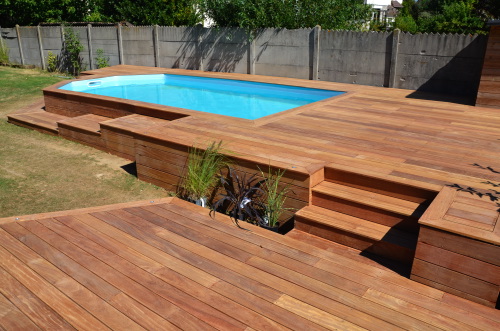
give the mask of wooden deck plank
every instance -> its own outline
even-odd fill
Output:
[[[2,287],[2,295],[31,295],[36,304],[29,309],[18,302],[15,309],[41,325],[65,321],[69,327],[81,328],[85,318],[96,318],[106,323],[99,326],[115,328],[131,321],[139,328],[183,329],[196,325],[196,329],[209,329],[209,324],[197,324],[203,321],[219,328],[277,329],[282,328],[318,330],[335,327],[341,329],[412,329],[457,328],[467,330],[472,328],[493,329],[500,324],[500,317],[485,307],[471,306],[470,313],[466,308],[472,304],[445,296],[443,292],[409,280],[381,267],[350,258],[348,254],[337,254],[248,225],[250,231],[239,230],[224,214],[214,220],[207,215],[207,210],[177,199],[171,199],[159,204],[130,204],[83,213],[54,214],[55,218],[30,217],[20,222],[4,222],[1,230],[0,253],[4,258],[0,262],[0,279],[10,279],[11,287]],[[79,300],[74,294],[82,291],[80,284],[85,284],[85,289],[101,301],[75,303]],[[108,309],[95,310],[105,304],[129,319],[114,320]],[[39,320],[37,310],[52,312],[52,317]],[[81,313],[70,315],[71,309],[81,309]],[[197,316],[185,315],[181,311],[188,311]]]
[[[106,273],[114,278],[109,280],[117,286],[121,284],[122,292],[124,286],[129,286],[134,283],[124,279],[123,274],[138,283],[145,282],[148,286],[148,290],[149,294],[154,293],[156,297],[161,297],[170,302],[175,307],[182,309],[196,317],[195,319],[179,310],[176,314],[187,320],[192,320],[197,327],[204,328],[204,322],[219,326],[234,327],[238,327],[238,324],[229,323],[225,323],[224,317],[206,306],[200,307],[200,302],[193,298],[185,295],[184,293],[155,278],[155,277],[123,259],[111,253],[94,243],[77,234],[72,230],[50,220],[41,220],[43,224],[59,235],[50,241],[54,245],[57,237],[57,245],[66,251],[71,250],[74,257],[79,256],[87,256],[90,261],[86,263],[87,267],[101,265],[103,269],[100,273]],[[99,256],[100,262],[93,258],[89,255]],[[66,247],[61,246],[64,244],[69,245]],[[79,259],[84,263],[83,259]]]
[[[92,315],[69,298],[62,292],[39,275],[29,266],[25,264],[5,248],[3,239],[0,248],[0,266],[15,278],[27,288],[59,314],[65,317],[70,324],[77,329],[88,330],[105,329],[109,329],[106,325],[102,323]],[[43,260],[39,258],[32,261],[32,265],[43,264]],[[5,241],[8,235],[4,230],[0,230],[0,234]],[[21,245],[15,242],[14,245]]]
[[[305,300],[305,302],[313,302],[315,306],[335,315],[339,314],[344,316],[343,319],[349,319],[358,324],[363,323],[374,326],[377,322],[387,328],[391,328],[389,324],[379,321],[373,317],[360,311],[353,311],[339,302],[329,300],[325,297],[317,294],[310,290],[298,286],[294,286],[278,277],[270,277],[270,275],[246,264],[237,261],[217,252],[211,250],[207,250],[204,246],[197,245],[190,241],[164,231],[157,231],[154,226],[134,217],[134,221],[123,229],[131,234],[141,236],[153,244],[168,250],[174,249],[173,245],[182,247],[192,255],[194,253],[208,260],[215,261],[220,265],[227,269],[240,273],[246,277],[262,283],[272,288],[282,291],[292,291],[301,300]],[[348,292],[342,291],[342,295],[333,296],[337,299],[342,300],[342,296],[349,296]],[[103,221],[108,221],[110,220],[102,216]],[[150,237],[155,235],[159,236],[155,239]],[[129,221],[124,218],[119,218],[124,221]],[[332,287],[331,291],[338,291]],[[329,294],[322,293],[328,296],[333,294]]]
[[[106,302],[93,292],[86,287],[91,287],[93,282],[96,282],[92,275],[84,275],[85,282],[83,284],[76,281],[76,279],[63,273],[60,269],[48,264],[38,266],[38,262],[35,254],[30,252],[27,248],[18,247],[24,251],[27,261],[22,261],[31,266],[43,277],[64,293],[74,301],[109,327],[115,329],[124,328],[128,328],[136,330],[141,330],[142,328]],[[46,230],[34,221],[30,222],[37,231],[37,235]],[[9,247],[13,246],[14,241],[10,240]],[[94,290],[100,286],[93,286]],[[3,229],[7,228],[6,224]],[[113,294],[119,293],[117,291]]]
[[[315,266],[331,273],[338,270],[340,275],[344,275],[348,274],[353,279],[367,285],[371,285],[375,288],[380,289],[386,293],[397,297],[401,300],[420,306],[431,311],[439,310],[443,315],[469,325],[481,325],[481,328],[487,329],[496,324],[488,319],[473,317],[465,310],[459,306],[452,307],[442,302],[443,292],[433,289],[421,284],[399,277],[394,277],[394,273],[385,271],[380,268],[371,268],[364,263],[357,265],[355,261],[335,254],[325,255],[322,250],[311,251],[311,246],[294,242],[293,249],[289,255],[295,258],[301,252],[294,250],[299,246],[311,252],[318,253],[324,258],[330,258],[327,260],[321,259]],[[267,247],[273,247],[273,245],[267,241],[256,240],[255,236],[251,236],[244,231],[239,231],[234,228],[234,233],[244,238],[246,236],[256,245]],[[169,205],[159,205],[160,208],[167,208],[170,210],[179,210],[174,203]],[[365,275],[371,275],[368,278],[358,271],[366,268]],[[256,234],[269,234],[266,230],[256,232]],[[206,224],[217,226],[218,222],[207,222]],[[224,228],[225,232],[232,233],[231,228]],[[284,238],[280,238],[280,243],[287,242]],[[366,279],[366,283],[362,282],[361,279]],[[489,318],[496,318],[493,314]],[[184,201],[179,204],[185,205]],[[387,289],[383,286],[387,284]],[[500,314],[496,317],[500,319]],[[182,213],[186,214],[186,210]],[[200,209],[193,207],[193,209]],[[254,230],[261,230],[257,228]]]
[[[0,268],[0,276],[2,280],[2,285],[0,289],[1,294],[27,316],[30,320],[35,321],[38,326],[44,329],[75,330],[72,326],[58,314],[46,304],[6,271],[2,268]]]
[[[238,302],[247,305],[251,303],[252,308],[258,310],[262,315],[268,316],[282,324],[292,328],[295,326],[300,329],[306,328],[314,330],[319,327],[306,322],[295,315],[284,310],[280,310],[275,313],[276,307],[271,303],[278,298],[280,294],[272,295],[264,294],[267,290],[263,288],[259,290],[257,286],[251,286],[254,292],[259,295],[254,295],[224,281],[222,281],[208,274],[203,274],[198,268],[177,266],[173,263],[181,264],[180,261],[173,261],[169,259],[165,259],[165,255],[152,254],[152,252],[145,251],[146,245],[138,245],[140,241],[134,242],[134,238],[128,238],[122,232],[123,241],[126,245],[114,240],[106,245],[115,251],[115,253],[124,256],[133,262],[134,258],[130,257],[130,254],[125,254],[126,250],[123,250],[119,247],[133,247],[137,250],[151,257],[155,264],[161,263],[164,265],[168,265],[170,269],[198,283]],[[96,236],[94,231],[89,231],[76,220],[72,220],[70,226],[80,232],[85,230],[85,234],[95,240]],[[103,229],[109,235],[118,238],[118,236],[112,234],[110,226],[107,231]],[[98,236],[100,244],[106,242],[102,236]],[[167,271],[164,269],[158,271],[159,275],[163,274]],[[222,271],[221,275],[227,276],[231,273]],[[242,284],[242,281],[238,281],[234,284]],[[148,266],[143,264],[143,268],[148,269]],[[65,220],[65,224],[69,224],[69,220]],[[260,298],[268,298],[269,302]],[[157,272],[152,269],[151,272]],[[249,285],[253,285],[249,281]],[[120,245],[115,244],[120,243]]]
[[[0,294],[0,327],[3,330],[42,330],[35,324],[15,306],[8,300],[4,296]]]

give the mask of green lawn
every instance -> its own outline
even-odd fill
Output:
[[[59,138],[43,134],[7,123],[7,114],[41,99],[41,89],[64,79],[56,75],[36,70],[19,69],[7,67],[0,67],[0,217],[71,209],[163,197],[167,195],[166,191],[155,186],[138,180],[121,168],[131,162],[94,149]]]

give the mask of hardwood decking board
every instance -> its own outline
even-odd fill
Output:
[[[453,326],[468,330],[471,326],[483,329],[493,329],[500,324],[490,310],[473,306],[470,313],[466,308],[470,303],[447,297],[445,302],[443,292],[400,277],[392,271],[351,258],[349,254],[337,254],[249,225],[250,231],[241,230],[234,226],[227,216],[220,215],[214,220],[207,215],[207,210],[174,198],[159,204],[129,204],[132,208],[127,210],[127,204],[115,209],[105,208],[91,215],[82,212],[67,216],[55,213],[55,217],[17,223],[1,223],[9,229],[20,229],[15,238],[1,229],[7,240],[1,241],[0,246],[12,245],[11,250],[22,259],[29,259],[36,251],[40,251],[39,259],[50,258],[53,268],[70,273],[79,269],[64,269],[62,263],[70,260],[56,259],[58,251],[120,290],[116,295],[108,297],[106,303],[124,313],[139,326],[148,328],[161,326],[165,329],[186,328],[192,321],[178,320],[175,308],[166,309],[161,298],[169,295],[173,288],[161,289],[154,284],[168,284],[192,297],[219,307],[224,315],[230,314],[246,328],[276,328],[280,327],[318,330],[333,325],[339,328],[364,327],[368,329],[429,328]],[[49,298],[41,296],[32,283],[27,287],[44,302]],[[51,245],[44,249],[41,244],[35,245],[37,237]],[[126,279],[140,281],[148,287],[138,287]],[[69,319],[63,311],[56,310],[62,318]],[[121,283],[113,279],[110,274],[121,277]],[[56,281],[58,273],[52,273],[52,281]],[[133,287],[147,293],[134,292]],[[428,320],[423,321],[424,314],[429,314]],[[21,238],[26,238],[26,245],[20,242]],[[151,293],[154,288],[161,296]],[[69,294],[76,289],[66,288]]]
[[[95,275],[59,251],[37,236],[20,225],[15,223],[2,226],[4,230],[17,239],[22,241],[25,245],[43,257],[57,268],[64,272],[65,274],[78,281],[84,286],[103,299],[107,300],[121,292],[116,288]],[[57,282],[60,277],[66,277],[62,274],[57,274],[51,282]]]
[[[1,311],[0,320],[0,328],[3,330],[42,330],[35,324],[15,306],[0,293],[0,313]]]
[[[275,301],[281,294],[277,290],[253,280],[246,278],[231,270],[226,269],[211,261],[197,257],[185,250],[175,246],[166,246],[163,242],[144,241],[149,245],[162,252],[168,251],[169,259],[174,258],[173,262],[182,266],[187,266],[187,270],[180,268],[178,272],[188,277],[195,277],[196,275],[190,275],[193,271],[199,273],[208,274],[211,280],[215,277],[237,286],[243,286],[248,291],[271,302]],[[142,240],[140,232],[132,230],[134,233],[125,230],[127,229],[116,223],[120,220],[115,218],[114,225],[140,241]],[[112,224],[110,215],[96,214],[97,217],[105,217],[108,222]],[[169,263],[170,268],[172,263]],[[109,224],[110,226],[114,227],[113,225]]]
[[[281,265],[318,280],[330,285],[339,287],[354,294],[361,295],[365,292],[365,287],[359,284],[345,278],[339,277],[311,267],[311,264],[306,264],[296,260],[291,259],[247,242],[239,240],[233,237],[227,236],[221,236],[219,232],[211,229],[205,226],[201,229],[197,226],[191,226],[192,231],[183,235],[187,238],[196,238],[196,234],[192,232],[197,231],[206,235],[210,235],[211,240],[206,239],[202,241],[196,240],[200,243],[234,258],[238,258],[231,254],[210,245],[210,241],[223,241],[232,245],[234,249],[239,249],[247,253],[245,260],[240,261],[245,262],[254,256],[257,256]],[[164,216],[168,215],[173,222],[178,223],[174,226],[167,226],[168,222],[164,222],[161,226],[167,229],[177,228],[183,224],[193,223],[192,219],[180,219],[179,215],[174,214],[163,208],[147,208],[153,213]]]
[[[438,314],[430,316],[431,310],[427,309],[392,296],[388,294],[369,289],[364,297],[375,302],[395,310],[403,310],[407,312],[412,316],[420,320],[430,324],[434,327],[446,330],[448,329],[453,330],[476,330],[476,327],[471,325],[467,326],[453,319]]]
[[[333,263],[346,263],[346,267],[350,270],[349,264],[352,266],[353,270],[349,272],[358,273],[362,273],[374,277],[380,277],[386,281],[390,282],[395,280],[392,272],[385,271],[372,265],[368,265],[363,262],[358,263],[347,257],[338,255],[315,249],[311,246],[293,240],[289,242],[287,236],[276,237],[267,235],[267,231],[252,226],[251,229],[255,236],[246,231],[240,231],[236,228],[231,228],[209,220],[204,221],[198,217],[200,210],[194,207],[189,211],[190,206],[182,201],[177,201],[172,204],[158,206],[177,213],[182,213],[190,218],[228,234],[260,246],[265,247],[277,253],[310,265],[313,265],[327,259]],[[226,217],[218,215],[216,219],[227,224],[233,223]],[[415,283],[415,286],[421,290],[428,289]],[[434,290],[430,289],[430,293],[434,293]],[[341,268],[338,264],[336,268]],[[178,202],[182,207],[178,206]],[[442,296],[442,293],[438,295]]]
[[[72,326],[51,308],[6,271],[2,268],[0,268],[0,276],[2,280],[2,286],[0,289],[0,293],[15,306],[25,315],[33,321],[36,321],[37,326],[46,329],[71,330],[75,330]]]
[[[368,272],[365,274],[370,276],[367,280],[366,285],[371,285],[378,288],[383,287],[383,284],[387,285],[387,289],[385,291],[389,294],[397,293],[398,297],[403,300],[411,298],[410,302],[414,302],[418,299],[416,302],[424,301],[424,307],[432,306],[432,302],[430,302],[429,298],[441,299],[444,293],[421,284],[402,279],[405,282],[398,282],[393,273],[386,274],[379,268]],[[341,276],[346,275],[346,274],[357,280],[364,279],[363,274],[359,274],[360,266],[366,267],[365,263],[355,267],[357,269],[351,269],[346,265],[337,265],[338,260],[344,260],[340,256],[333,254],[327,264],[323,263],[327,261],[321,260],[321,263],[316,266],[323,267],[325,271],[331,272],[335,270],[339,270]],[[267,247],[270,245],[268,244],[256,242],[256,244]],[[349,266],[353,266],[353,260],[347,258],[346,261],[350,261]],[[380,280],[375,279],[372,277],[381,277]],[[168,207],[164,205],[158,206],[162,208]],[[440,305],[439,301],[436,301],[436,305]],[[420,297],[428,299],[423,300]],[[175,205],[167,205],[172,207]],[[242,231],[234,233],[238,234]],[[264,235],[267,232],[263,231]],[[456,316],[461,316],[460,313]],[[294,257],[296,254],[292,254]]]
[[[92,315],[69,298],[62,292],[36,273],[32,268],[21,261],[4,247],[4,243],[2,240],[2,247],[0,247],[0,266],[15,278],[33,293],[48,305],[55,311],[66,318],[71,325],[77,329],[88,330],[105,329],[109,329],[106,325],[102,323]],[[4,230],[1,230],[0,233],[4,239],[6,238]],[[34,263],[38,261],[42,262],[43,260],[35,258]]]
[[[169,317],[169,321],[178,325],[188,325],[190,322],[193,327],[197,327],[203,329],[212,329],[208,325],[172,304],[159,295],[122,274],[107,264],[98,259],[81,248],[77,246],[75,242],[71,242],[48,229],[44,231],[42,227],[31,223],[29,224],[33,224],[33,228],[44,232],[37,232],[38,235],[44,235],[45,239],[49,240],[50,244],[64,252],[71,258],[85,267],[89,270],[102,276],[104,276],[104,280],[118,288],[123,292],[140,302],[146,305],[151,309],[156,312]],[[99,252],[99,257],[102,258],[109,256],[102,248]],[[55,225],[56,223],[47,220],[43,222],[47,225]],[[92,242],[84,241],[84,247]],[[95,248],[97,245],[90,245]]]
[[[281,291],[290,291],[295,292],[299,299],[308,302],[312,301],[314,305],[332,314],[340,314],[351,320],[356,320],[359,324],[361,319],[374,325],[375,321],[373,317],[368,318],[368,315],[360,311],[353,312],[342,304],[334,301],[330,301],[326,304],[328,300],[324,297],[304,288],[296,286],[292,287],[278,277],[272,277],[268,274],[214,251],[207,250],[198,245],[193,245],[193,243],[170,233],[155,230],[155,226],[142,222],[136,219],[134,223],[134,227],[131,231],[137,234],[141,232],[143,237],[146,233],[159,236],[158,239],[153,240],[168,250],[174,249],[173,245],[177,246],[181,245],[185,249],[206,259],[215,261],[224,267],[235,272],[243,273],[245,277],[261,282],[270,287],[275,288]],[[167,245],[167,241],[173,243]],[[381,325],[386,324],[380,321]],[[347,295],[346,292],[342,295]]]
[[[114,269],[117,276],[116,283],[124,279],[123,275],[128,277],[138,283],[143,282],[148,284],[149,293],[153,293],[171,302],[174,306],[184,310],[194,316],[200,321],[203,321],[215,327],[221,327],[244,328],[243,325],[237,323],[229,317],[224,316],[206,305],[202,305],[199,300],[187,295],[180,290],[158,279],[149,273],[137,267],[133,264],[112,253],[68,228],[53,222],[45,222],[48,226],[62,237],[71,242],[77,247],[73,248],[81,254],[85,251],[95,256],[99,256],[99,259]],[[189,315],[184,314],[184,318],[188,318]]]

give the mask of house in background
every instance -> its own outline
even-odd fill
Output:
[[[399,11],[403,6],[399,1],[383,0],[365,0],[365,4],[372,5],[373,11],[371,21],[374,22],[386,23],[389,27],[393,23]]]

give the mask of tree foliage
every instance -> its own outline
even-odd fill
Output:
[[[196,11],[198,0],[82,0],[0,0],[0,24],[4,27],[11,27],[16,24],[23,25],[37,25],[43,22],[112,22],[128,21],[137,25],[194,25],[200,22],[202,16]]]
[[[207,17],[213,21],[216,26],[223,27],[241,27],[251,30],[270,27],[292,29],[313,27],[319,25],[325,29],[337,29],[356,30],[361,28],[370,16],[371,8],[364,4],[363,0],[247,0],[203,0],[200,7]]]
[[[500,17],[500,0],[422,0],[418,1],[412,0],[405,0],[403,3],[404,8],[396,19],[395,27],[412,33],[419,32],[448,33],[486,33],[488,19]]]
[[[119,17],[136,25],[153,25],[155,24],[167,26],[195,25],[201,21],[201,16],[195,7],[197,0],[125,0],[120,2],[119,6],[115,6],[117,12]]]

